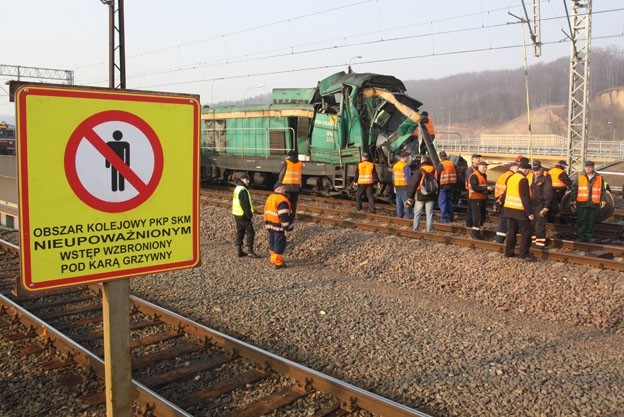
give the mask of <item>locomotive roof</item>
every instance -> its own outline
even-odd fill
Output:
[[[406,89],[402,81],[392,76],[369,73],[346,73],[342,71],[324,79],[319,82],[319,90],[322,95],[334,94],[342,90],[343,85],[351,85],[359,88],[366,87],[376,87],[385,88],[391,91],[404,93]]]
[[[277,111],[290,110],[303,110],[314,111],[314,107],[312,104],[296,103],[274,103],[270,104],[255,104],[240,106],[242,105],[231,105],[211,107],[207,106],[202,106],[202,113],[206,114],[213,113],[227,113],[245,111],[252,111],[273,110]]]

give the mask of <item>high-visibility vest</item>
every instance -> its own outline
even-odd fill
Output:
[[[278,231],[285,231],[291,222],[282,222],[279,215],[290,215],[290,203],[287,197],[281,194],[273,193],[267,199],[264,208],[264,213],[265,227],[268,229]],[[285,201],[286,205],[282,205]],[[279,208],[281,204],[283,208]]]
[[[589,187],[589,180],[587,176],[579,173],[578,178],[578,191],[576,201],[579,202],[585,202],[589,201],[590,188]],[[591,187],[591,199],[592,203],[596,204],[600,204],[601,200],[602,188],[602,175],[597,174]]]
[[[524,175],[520,173],[515,173],[508,179],[504,207],[507,208],[519,210],[524,210],[524,208],[520,194],[519,185],[521,180],[526,179]]]
[[[508,171],[501,175],[496,182],[495,187],[495,198],[497,199],[501,197],[506,190],[507,186],[507,182],[509,178],[510,177],[515,173],[509,169]]]
[[[374,164],[368,161],[363,161],[358,164],[358,179],[357,183],[365,185],[366,184],[373,184],[374,180],[373,176]]]
[[[487,193],[484,193],[473,191],[472,187],[470,183],[470,178],[469,179],[468,183],[469,191],[469,199],[474,199],[478,200],[487,199]],[[482,185],[487,185],[487,181],[485,177],[477,170],[472,173],[470,177],[472,177],[472,176],[476,175],[478,179],[478,183]]]
[[[247,192],[249,201],[250,202],[251,212],[254,213],[254,209],[252,200],[248,189],[240,185],[237,185],[234,190],[233,194],[232,207],[232,214],[235,215],[240,216],[244,215],[244,211],[240,203],[239,196],[240,193],[243,189]]]
[[[465,189],[468,190],[469,190],[469,179],[473,172],[477,171],[479,169],[473,165],[469,166],[471,167],[466,168],[465,175]],[[471,170],[469,174],[468,172],[469,168]]]
[[[442,171],[440,175],[440,185],[455,184],[457,183],[457,174],[456,170],[455,165],[452,161],[448,160],[441,160],[442,167]]]
[[[565,171],[562,169],[557,167],[553,167],[548,171],[548,175],[551,177],[552,183],[553,188],[566,188],[566,184],[562,181],[561,181],[559,177]]]
[[[407,180],[405,176],[405,168],[407,163],[401,160],[394,164],[393,168],[394,182],[394,186],[407,186],[408,184]]]
[[[288,185],[289,184],[297,185],[301,185],[302,181],[302,167],[303,165],[301,161],[295,163],[289,160],[286,160],[286,170],[284,176],[282,180],[282,184]]]
[[[427,116],[427,122],[425,125],[426,129],[430,136],[433,136],[435,133],[432,118],[429,116]]]

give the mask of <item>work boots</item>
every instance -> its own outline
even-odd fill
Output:
[[[247,256],[248,256],[251,258],[261,258],[261,256],[255,253],[252,247],[246,247],[247,252]]]
[[[237,246],[237,256],[240,257],[244,257],[249,255],[243,251],[241,246]]]

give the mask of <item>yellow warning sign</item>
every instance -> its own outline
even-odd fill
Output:
[[[197,96],[58,86],[24,85],[16,92],[19,199],[21,243],[22,283],[27,290],[34,291],[115,279],[195,266],[199,260],[199,124],[201,107]]]

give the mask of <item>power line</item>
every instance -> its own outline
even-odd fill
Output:
[[[159,87],[210,82],[218,80],[229,80],[281,74],[300,72],[340,67],[344,67],[345,63],[307,67],[295,69],[260,72],[252,74],[245,74],[207,79],[175,82],[135,87],[138,88],[154,88]],[[391,62],[419,59],[441,56],[461,55],[482,52],[520,48],[524,45],[507,45],[497,47],[477,48],[453,51],[435,54],[425,54],[365,61],[358,62],[361,64],[371,64]],[[624,33],[596,37],[592,37],[595,39],[608,39],[624,37]],[[544,42],[543,45],[559,44],[569,42],[566,38],[558,41]]]
[[[292,21],[301,20],[310,17],[327,13],[352,7],[371,2],[376,0],[365,0],[359,2],[311,13],[261,25],[245,28],[231,32],[213,36],[206,38],[176,45],[149,51],[135,55],[130,56],[129,58],[138,57],[154,54],[169,50],[174,50],[183,47],[193,45],[200,43],[219,39],[259,29],[277,25]],[[101,65],[101,63],[90,64],[77,68],[82,68],[97,65]]]
[[[247,28],[224,34],[217,35],[199,40],[158,49],[130,56],[129,58],[143,57],[149,55],[158,53],[169,50],[178,50],[183,47],[192,45],[203,42],[221,39],[233,35],[255,30],[301,19],[342,9],[359,5],[374,0],[367,0],[336,8],[321,11],[258,26]],[[509,9],[510,7],[503,7],[472,13],[433,20],[406,25],[375,30],[376,31],[366,32],[334,38],[324,40],[295,46],[298,47],[331,41],[355,38],[385,32],[391,32],[426,25],[430,25],[482,15],[487,15],[491,13]],[[97,63],[76,67],[76,69],[102,65],[106,65],[105,61]],[[227,60],[230,58],[223,58],[222,59]]]
[[[280,48],[258,52],[254,54],[240,55],[228,58],[222,58],[212,61],[196,63],[183,67],[170,68],[132,75],[127,78],[139,78],[158,75],[162,75],[175,72],[189,71],[225,65],[247,62],[252,62],[283,57],[288,56],[301,55],[326,51],[390,42],[394,42],[426,37],[430,37],[453,34],[504,27],[515,24],[520,24],[523,22],[507,22],[498,24],[474,26],[466,28],[456,29],[390,38],[386,38],[340,45],[333,45],[300,51],[291,51],[292,48]],[[259,56],[255,58],[250,58],[257,54],[284,51],[287,52],[270,55]],[[601,11],[593,13],[607,13],[623,11],[624,8],[614,9]],[[312,43],[297,45],[296,48],[328,42],[326,41],[321,41]],[[349,38],[379,33],[375,31],[362,34],[346,37]],[[541,20],[547,21],[561,19],[562,15]],[[438,21],[460,18],[469,15],[464,15],[459,17],[442,19]],[[430,56],[441,55],[448,55],[448,53],[434,53]],[[401,29],[411,27],[415,25],[401,26]],[[103,80],[91,81],[96,83],[105,81]],[[497,49],[490,45],[490,49]],[[390,29],[386,31],[397,30],[395,29]],[[498,11],[503,9],[494,9]],[[422,22],[416,25],[422,25]],[[361,65],[366,62],[360,62]]]

